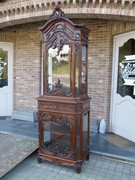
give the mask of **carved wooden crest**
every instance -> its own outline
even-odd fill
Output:
[[[62,18],[66,18],[66,17],[64,13],[60,8],[58,5],[57,5],[55,9],[53,10],[53,14],[51,15],[49,20],[58,19]]]

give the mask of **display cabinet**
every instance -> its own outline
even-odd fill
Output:
[[[43,34],[43,95],[37,98],[38,102],[38,111],[39,133],[39,145],[38,160],[40,164],[41,159],[47,160],[56,163],[75,167],[77,172],[80,173],[83,160],[89,160],[89,138],[90,116],[90,99],[87,94],[88,60],[88,38],[89,30],[81,25],[75,24],[66,17],[62,10],[58,7],[56,7],[53,12],[46,24],[40,29]]]

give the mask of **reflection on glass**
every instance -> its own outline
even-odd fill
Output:
[[[86,45],[83,45],[82,48],[82,93],[85,93],[86,91]]]
[[[135,40],[133,39],[131,39],[127,41],[123,46],[119,48],[119,53],[118,74],[118,78],[117,93],[118,93],[123,97],[127,95],[128,95],[133,98],[135,98]]]
[[[58,48],[49,48],[48,53],[48,84],[50,84],[50,89],[53,90],[55,89],[55,85],[58,81],[58,78],[62,84],[62,89],[60,89],[64,92],[68,92],[70,89],[70,75],[71,55],[71,50],[69,46],[70,45],[64,45],[61,51],[59,52],[58,53]]]
[[[56,148],[59,148],[56,150],[58,150],[60,154],[65,154],[66,150],[66,149],[71,150],[72,144],[72,142],[70,136],[70,127],[66,125],[58,125],[54,123],[46,123],[44,126],[44,147],[48,152],[53,153]]]
[[[83,115],[83,149],[84,151],[87,150],[88,146],[88,111],[87,113]]]
[[[79,53],[76,49],[76,90],[78,94],[79,92]]]
[[[2,51],[4,50],[0,49],[0,88],[5,87],[3,86],[8,86],[8,52],[6,51]]]

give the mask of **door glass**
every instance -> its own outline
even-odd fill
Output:
[[[88,111],[87,113],[83,115],[83,151],[86,151],[88,147]]]
[[[77,48],[76,53],[76,92],[78,95],[79,91],[79,52]]]
[[[5,87],[3,86],[8,86],[8,52],[3,50],[4,49],[0,49],[0,88]]]
[[[49,87],[51,91],[55,91],[56,87],[56,83],[59,82],[62,84],[61,90],[66,93],[67,92],[70,90],[70,77],[71,67],[70,69],[71,63],[71,47],[70,49],[69,45],[64,45],[60,52],[58,52],[58,48],[49,48],[48,53],[48,81]]]
[[[123,97],[127,95],[128,95],[133,98],[135,98],[135,40],[133,39],[129,39],[123,46],[119,48],[119,55],[118,72],[118,80],[117,93],[118,93]]]
[[[82,74],[81,72],[82,76],[82,81],[81,84],[82,82],[82,87],[81,94],[85,94],[86,92],[86,45],[82,45]]]
[[[60,155],[61,157],[65,158],[73,155],[72,147],[71,128],[65,124],[59,125],[58,124],[51,122],[44,124],[44,137],[43,148],[45,152],[51,155],[56,155],[56,153]]]

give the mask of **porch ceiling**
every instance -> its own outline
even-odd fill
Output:
[[[25,23],[38,21],[47,20],[55,6],[59,3],[65,13],[70,18],[78,19],[79,18],[84,18],[88,19],[92,18],[101,19],[111,19],[129,21],[135,21],[135,1],[133,0],[60,0],[62,1],[54,0],[23,0],[7,0],[3,1],[0,1],[0,28],[13,25]]]

